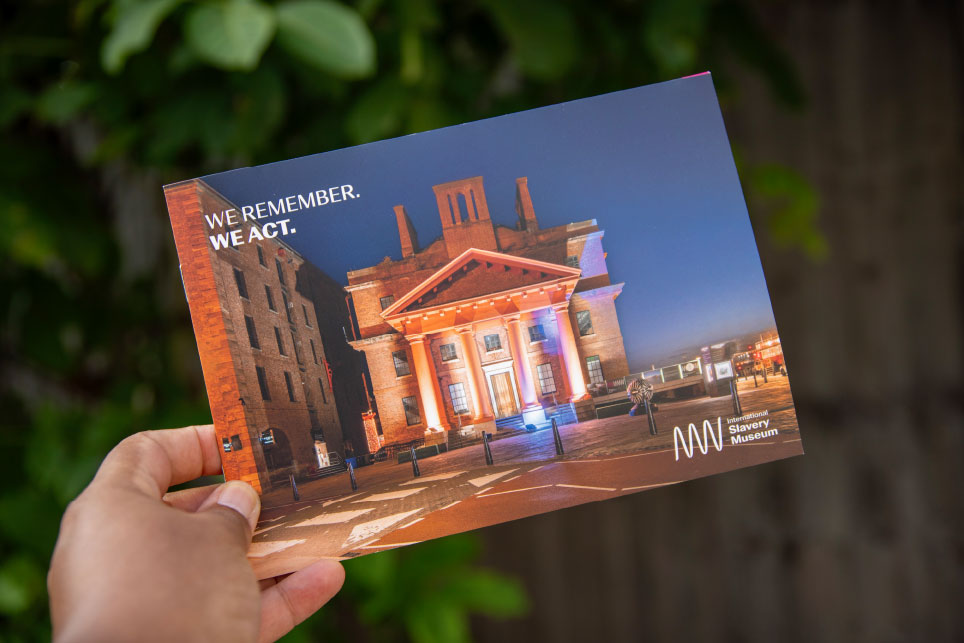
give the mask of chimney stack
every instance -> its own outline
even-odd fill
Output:
[[[538,222],[534,210],[529,192],[527,181],[527,177],[520,177],[516,179],[516,209],[520,222],[520,227],[530,232],[534,232],[538,230]]]
[[[403,205],[396,205],[394,208],[398,226],[403,259],[411,257],[420,250],[418,243],[417,233]]]

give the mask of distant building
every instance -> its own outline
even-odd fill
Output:
[[[223,466],[228,477],[245,479],[262,491],[288,484],[289,472],[299,477],[329,463],[330,452],[343,457],[347,446],[358,452],[367,452],[361,414],[367,405],[362,376],[362,360],[345,342],[345,329],[350,323],[345,290],[277,237],[214,250],[208,236],[230,231],[224,224],[209,228],[203,217],[235,207],[202,180],[192,180],[166,188],[184,279],[198,341],[216,430],[221,442]],[[233,227],[248,241],[252,224],[244,221]]]
[[[540,230],[525,177],[516,180],[516,229],[491,221],[481,176],[433,186],[444,234],[423,248],[403,205],[394,207],[403,258],[348,272],[348,286],[361,336],[350,345],[365,353],[385,443],[401,443],[425,437],[427,443],[446,440],[446,432],[460,426],[468,433],[495,430],[495,419],[518,417],[517,423],[545,423],[547,408],[568,404],[581,420],[592,415],[593,403],[588,388],[629,373],[614,302],[624,284],[611,284],[602,243],[603,233],[594,219]]]

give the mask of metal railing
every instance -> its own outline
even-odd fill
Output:
[[[654,385],[662,384],[689,379],[703,378],[702,361],[698,358],[690,360],[637,373],[632,373],[621,378],[590,385],[589,389],[592,396],[597,397],[625,391],[628,384],[635,379],[642,379]]]

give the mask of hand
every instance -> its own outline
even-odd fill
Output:
[[[341,564],[325,559],[286,577],[258,582],[245,556],[260,512],[260,498],[248,484],[240,481],[167,493],[169,486],[221,471],[217,441],[212,425],[141,433],[125,439],[108,454],[91,484],[66,508],[47,580],[55,640],[63,641],[275,641],[333,597],[345,580]]]

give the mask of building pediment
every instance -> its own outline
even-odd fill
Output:
[[[469,302],[498,294],[565,283],[574,285],[581,275],[580,269],[502,253],[470,248],[411,290],[382,312],[384,319],[389,320],[425,310],[462,302]]]

